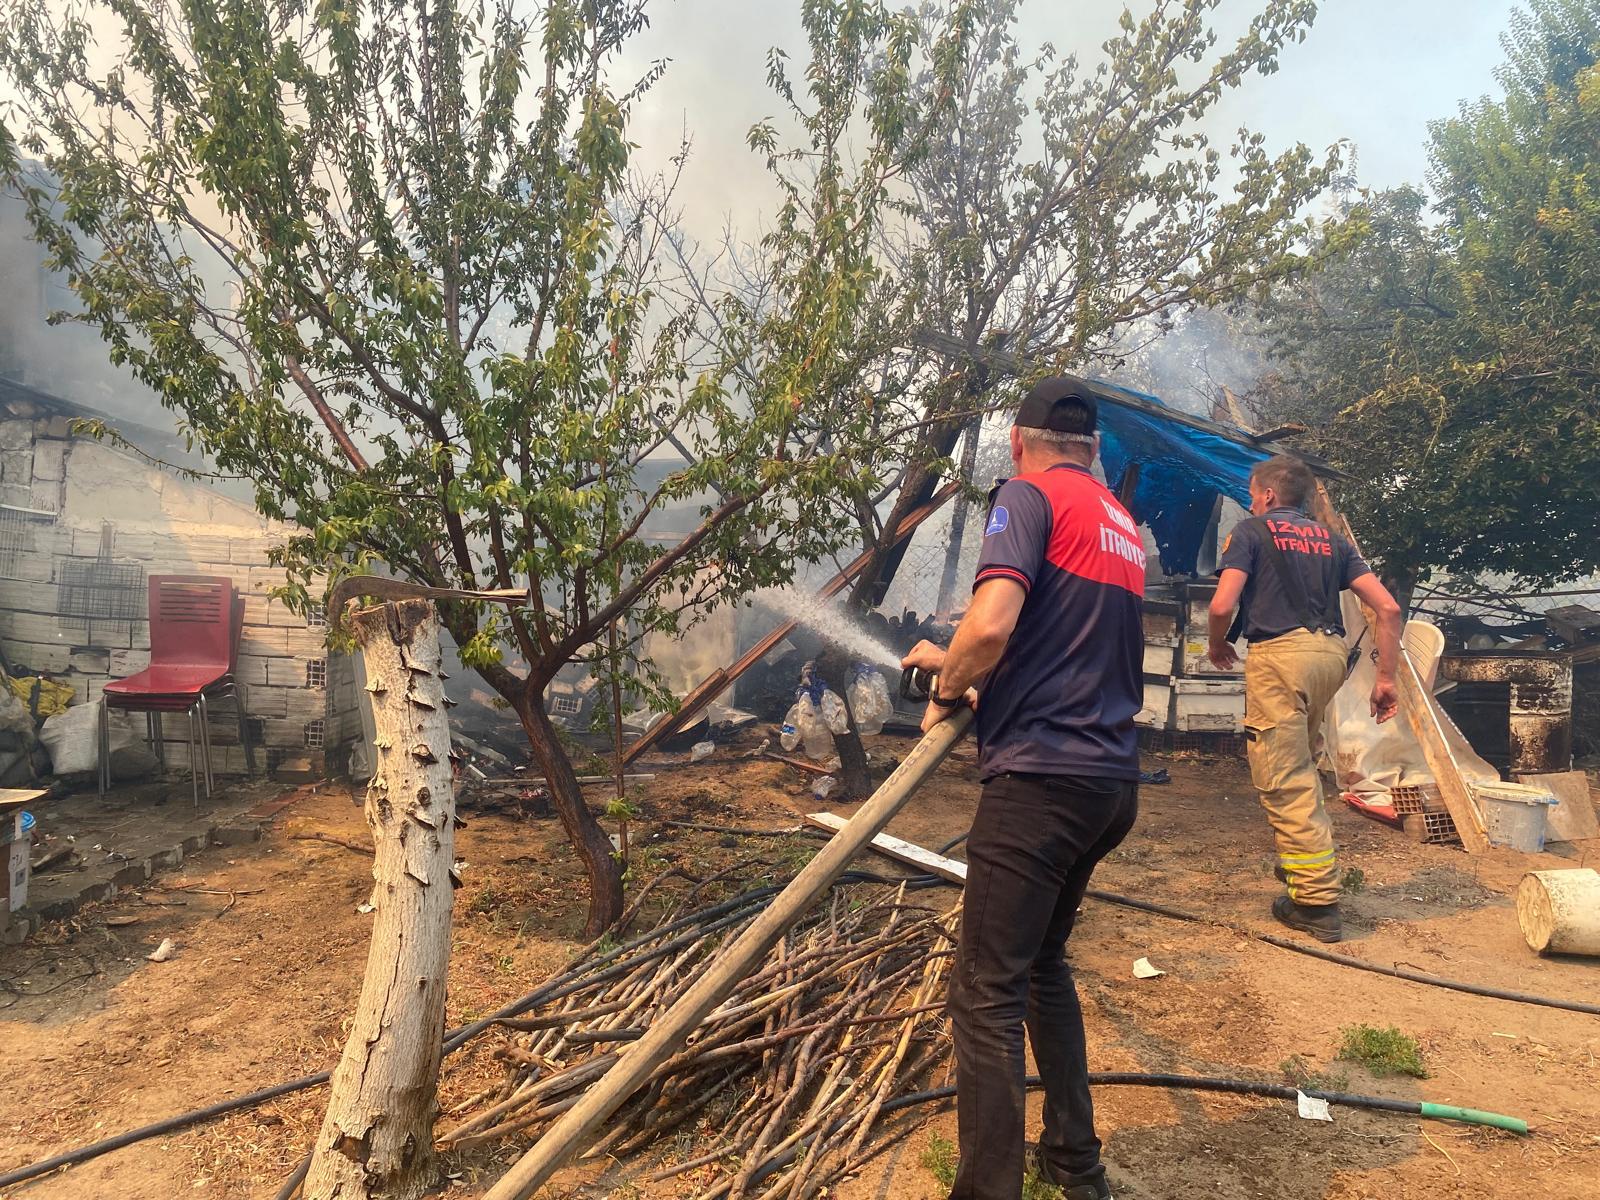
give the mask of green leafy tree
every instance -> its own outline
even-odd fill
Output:
[[[1343,495],[1369,549],[1403,592],[1435,570],[1503,573],[1543,585],[1600,571],[1600,490],[1600,419],[1595,358],[1600,339],[1600,203],[1592,184],[1600,161],[1600,6],[1591,0],[1539,0],[1515,16],[1504,42],[1508,60],[1497,73],[1505,98],[1480,101],[1432,127],[1430,154],[1437,220],[1430,220],[1423,195],[1408,189],[1372,196],[1354,214],[1370,231],[1361,245],[1326,270],[1278,290],[1262,314],[1282,364],[1259,400],[1271,414],[1298,417],[1313,427],[1313,444],[1354,477]]]
[[[840,490],[875,486],[883,466],[859,396],[859,331],[879,277],[871,249],[885,189],[916,142],[903,79],[920,30],[870,0],[807,1],[815,55],[796,103],[832,113],[833,123],[801,129],[808,176],[772,221],[759,266],[766,308],[713,294],[711,328],[662,303],[659,247],[669,231],[670,183],[630,172],[629,111],[656,76],[614,82],[617,53],[646,22],[644,0],[368,2],[349,0],[10,0],[0,31],[0,65],[21,98],[0,124],[0,171],[24,195],[33,229],[119,362],[153,387],[219,467],[253,480],[260,509],[301,529],[279,555],[303,601],[311,581],[373,566],[432,587],[528,590],[527,602],[508,608],[459,600],[439,607],[464,659],[515,711],[590,880],[590,934],[620,915],[622,874],[544,709],[545,688],[565,662],[586,656],[652,690],[642,639],[679,631],[711,606],[791,579],[796,562],[824,557],[852,530],[834,500]],[[653,515],[674,504],[694,518],[673,544],[639,537]],[[642,466],[665,445],[681,448],[688,462],[662,478]],[[790,152],[765,128],[755,141],[774,157]],[[96,47],[92,29],[116,28],[116,44]],[[847,128],[864,148],[846,158]]]

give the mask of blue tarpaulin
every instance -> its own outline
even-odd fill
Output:
[[[1253,466],[1271,456],[1269,451],[1239,444],[1211,432],[1162,418],[1158,415],[1112,403],[1099,406],[1098,427],[1102,437],[1101,460],[1111,489],[1119,492],[1129,465],[1140,463],[1140,474],[1129,506],[1135,518],[1152,529],[1164,570],[1169,574],[1193,574],[1218,493],[1249,508],[1248,476]],[[1165,408],[1158,398],[1097,379],[1096,386]]]

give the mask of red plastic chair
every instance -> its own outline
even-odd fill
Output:
[[[99,744],[100,788],[102,795],[110,785],[109,709],[147,712],[151,739],[163,763],[165,740],[161,730],[161,714],[182,711],[189,716],[189,740],[194,802],[197,806],[201,777],[209,798],[212,788],[207,699],[232,695],[238,709],[241,739],[248,753],[242,693],[235,679],[244,605],[227,578],[195,576],[151,576],[148,581],[151,653],[151,665],[135,675],[105,684]]]

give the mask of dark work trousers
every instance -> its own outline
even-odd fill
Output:
[[[1074,1183],[1092,1182],[1103,1174],[1094,1126],[1081,1007],[1064,950],[1095,865],[1125,838],[1137,813],[1137,783],[1105,778],[1004,774],[986,783],[967,843],[968,870],[959,947],[949,995],[957,1069],[960,1162],[951,1200],[1019,1200],[1024,1175],[1025,1101],[1024,1018],[1045,1092],[1044,1123],[1038,1151],[1059,1176],[1071,1176]]]

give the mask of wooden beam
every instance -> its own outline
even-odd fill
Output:
[[[949,858],[902,839],[881,833],[873,837],[870,843],[871,848],[894,860],[916,867],[925,872],[958,884],[966,884],[967,864],[958,860]],[[807,823],[836,834],[846,826],[846,819],[830,812],[823,811],[805,815]]]
[[[1296,436],[1307,432],[1307,426],[1296,423],[1287,423],[1256,434],[1256,440],[1261,443],[1267,443],[1277,441],[1287,437]]]
[[[1406,650],[1402,639],[1396,673],[1400,707],[1418,743],[1464,846],[1471,853],[1482,853],[1489,845],[1481,817],[1467,781],[1461,772],[1450,749],[1432,700]],[[1345,518],[1334,507],[1326,487],[1319,479],[1312,504],[1313,516],[1320,522],[1341,533],[1359,553],[1359,543]],[[1363,615],[1376,637],[1376,615],[1363,603]]]
[[[678,711],[663,718],[623,752],[623,764],[631,763],[652,746],[688,725],[722,691],[765,656],[797,627],[798,621],[790,620],[779,625],[732,664],[714,672],[689,692],[681,702]],[[906,538],[960,489],[959,482],[951,482],[931,497],[928,502],[906,515],[894,533],[895,544]],[[826,600],[840,593],[870,562],[872,551],[868,549],[860,555],[818,590],[817,597]]]

